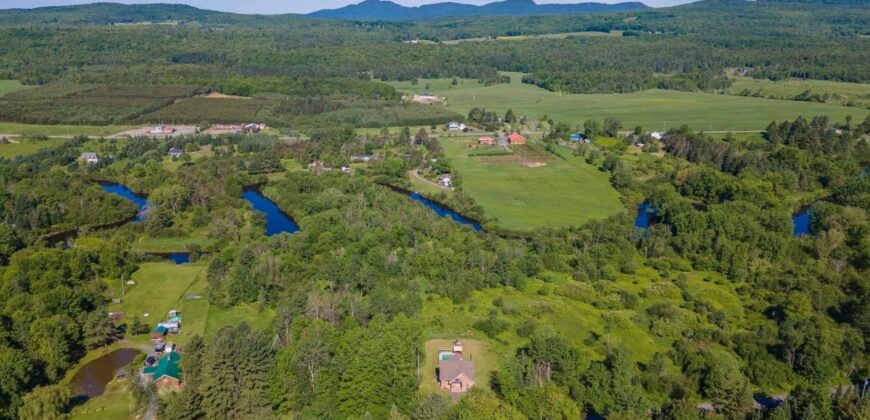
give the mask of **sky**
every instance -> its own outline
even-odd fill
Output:
[[[102,1],[133,4],[154,3],[181,3],[205,9],[239,13],[258,14],[307,13],[322,9],[338,8],[346,5],[360,2],[362,0],[247,0],[243,1],[233,0],[186,0],[182,1],[170,0],[102,0]],[[70,5],[93,2],[86,0],[0,0],[0,9],[15,8],[31,8],[47,6]],[[537,0],[538,3],[578,3],[585,2],[616,3],[624,1],[640,1],[652,7],[660,7],[686,3],[692,0]],[[434,3],[448,0],[393,0],[394,2],[407,6],[418,6],[422,4]],[[462,3],[477,4],[484,4],[497,0],[455,0]]]

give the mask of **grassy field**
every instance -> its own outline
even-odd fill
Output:
[[[81,135],[90,136],[111,136],[135,127],[131,126],[116,125],[100,126],[74,125],[54,125],[32,124],[26,124],[6,122],[0,122],[0,135],[27,136],[38,135],[42,135],[62,137],[73,137]]]
[[[84,420],[117,420],[133,418],[133,413],[131,409],[133,405],[132,397],[126,389],[127,384],[126,380],[114,380],[106,386],[105,394],[89,400],[83,404],[72,409],[69,419],[73,420],[77,419]]]
[[[32,154],[42,149],[57,146],[65,141],[61,139],[38,140],[20,139],[16,143],[0,144],[0,157],[9,158],[19,156]]]
[[[141,264],[139,269],[133,274],[132,279],[136,284],[128,287],[125,295],[119,296],[120,285],[111,285],[115,295],[122,298],[122,303],[108,306],[110,311],[123,311],[127,320],[137,316],[140,320],[152,326],[165,319],[167,312],[172,309],[181,310],[184,321],[183,333],[173,338],[173,342],[184,343],[194,334],[203,334],[208,311],[208,304],[194,305],[200,301],[185,301],[184,297],[196,290],[202,294],[205,286],[205,264],[197,263],[178,265],[168,262],[151,262]],[[147,341],[147,336],[141,336],[136,339],[143,339]],[[204,294],[201,302],[207,302]],[[146,312],[149,317],[143,317]]]
[[[441,43],[447,45],[455,45],[464,42],[499,41],[519,41],[533,39],[564,39],[575,36],[591,36],[595,37],[600,36],[622,36],[623,32],[621,31],[602,32],[594,31],[584,31],[582,32],[570,32],[549,34],[529,35],[507,36],[501,36],[494,38],[471,38],[451,40],[442,41]]]
[[[861,121],[870,111],[829,104],[768,99],[726,95],[659,90],[622,94],[559,94],[530,85],[521,83],[522,73],[506,73],[511,76],[511,84],[486,86],[475,80],[463,80],[456,86],[451,86],[451,79],[420,79],[417,85],[407,82],[393,82],[393,86],[403,93],[410,94],[426,91],[445,96],[448,100],[447,108],[464,115],[475,106],[502,113],[511,108],[516,114],[537,118],[547,115],[554,120],[581,123],[588,119],[602,120],[609,116],[619,118],[627,130],[639,125],[648,130],[664,130],[686,124],[695,130],[718,131],[764,130],[771,120],[781,121],[799,116],[810,117],[818,115],[829,115],[834,122],[842,122],[847,115],[852,115],[855,121]]]
[[[17,91],[29,88],[29,86],[23,85],[17,80],[0,80],[0,97],[8,93]]]
[[[476,143],[476,138],[443,138],[439,140],[462,180],[462,188],[482,206],[488,216],[495,217],[499,226],[509,229],[527,231],[546,226],[558,226],[579,225],[589,220],[607,217],[623,209],[616,191],[609,183],[607,174],[568,153],[561,159],[546,152],[537,146],[513,147],[515,155],[485,157],[469,156],[469,153],[480,153],[480,149],[469,149],[467,144]]]
[[[497,366],[497,359],[512,352],[528,341],[518,334],[518,326],[530,323],[532,333],[558,335],[577,348],[585,360],[601,360],[606,356],[608,347],[617,346],[629,349],[637,361],[647,364],[656,352],[666,352],[683,333],[701,328],[717,328],[702,316],[678,307],[684,303],[679,289],[670,278],[664,277],[653,267],[641,266],[635,274],[619,274],[605,285],[595,286],[588,282],[579,282],[560,274],[545,272],[521,289],[497,288],[476,291],[467,302],[458,305],[445,298],[430,296],[425,301],[422,314],[425,324],[430,326],[429,338],[477,340],[487,343],[486,360],[476,359],[487,370]],[[711,307],[723,313],[728,325],[739,330],[738,326],[756,322],[766,322],[760,314],[745,310],[736,291],[737,286],[720,274],[696,271],[672,272],[673,276],[681,275],[685,277],[687,291],[693,295],[695,300],[709,303]],[[493,308],[497,309],[499,318],[507,323],[507,329],[490,338],[472,326],[475,322],[486,319]],[[657,304],[670,304],[676,315],[669,319],[657,319],[648,314],[648,309]],[[432,369],[433,348],[442,345],[427,344],[426,366],[422,377],[426,385],[426,376]],[[619,298],[623,294],[635,295],[637,300],[628,306]],[[711,342],[707,348],[714,352],[727,351]]]
[[[808,80],[792,79],[780,81],[760,80],[747,77],[737,77],[728,92],[735,95],[756,96],[777,99],[790,99],[807,91],[812,95],[826,95],[830,97],[824,102],[843,105],[849,104],[864,108],[870,107],[870,84],[836,82],[832,81]]]

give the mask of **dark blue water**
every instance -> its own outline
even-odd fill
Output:
[[[100,182],[101,187],[107,192],[111,194],[116,195],[131,201],[137,206],[138,210],[133,222],[139,222],[144,221],[146,216],[146,212],[148,205],[148,200],[146,196],[137,194],[125,186],[121,184],[105,182]]]
[[[655,219],[658,214],[658,209],[655,207],[647,203],[643,203],[638,208],[638,212],[637,216],[635,220],[635,227],[642,229],[647,229],[650,225],[654,223]]]
[[[792,216],[792,219],[794,227],[793,232],[793,236],[800,236],[807,235],[811,234],[810,226],[812,221],[812,218],[810,213],[810,209],[809,207]]]
[[[432,210],[441,217],[449,217],[455,222],[472,227],[476,231],[481,231],[482,227],[480,223],[461,215],[450,209],[430,200],[427,199],[415,192],[408,194],[411,199],[420,203]]]
[[[178,265],[185,264],[190,262],[190,254],[185,252],[173,252],[169,253],[157,253],[151,254],[156,256],[173,262]]]
[[[266,217],[266,234],[270,236],[285,232],[290,233],[294,233],[300,230],[299,226],[274,203],[268,199],[255,189],[251,188],[244,191],[243,195],[244,199],[251,203],[255,210],[265,213]]]

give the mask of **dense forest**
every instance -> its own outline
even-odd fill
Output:
[[[0,96],[0,119],[5,123],[86,125],[184,123],[206,128],[215,123],[266,122],[277,129],[246,133],[104,138],[3,138],[2,146],[34,147],[0,160],[0,420],[74,418],[105,415],[175,419],[264,418],[493,419],[695,419],[870,419],[870,117],[834,122],[824,114],[770,122],[762,133],[705,133],[680,124],[660,132],[625,126],[615,117],[572,122],[474,109],[461,116],[438,106],[408,104],[387,81],[442,77],[504,84],[503,71],[523,72],[525,82],[556,91],[613,93],[652,89],[724,91],[733,72],[761,79],[801,78],[870,83],[868,5],[860,1],[709,1],[684,6],[612,14],[454,18],[416,22],[336,21],[295,16],[248,16],[206,11],[179,5],[127,6],[107,4],[0,12],[0,79],[18,79],[29,87]],[[514,154],[513,147],[543,161],[521,163],[529,171],[555,161],[581,165],[612,193],[619,209],[587,223],[518,231],[506,229],[465,185],[470,181],[450,151],[458,148],[477,163]],[[184,308],[184,330],[176,336],[180,389],[160,389],[144,377],[145,353],[136,357],[103,394],[82,402],[70,385],[81,366],[114,349],[152,350],[156,313],[136,299]],[[439,389],[431,363],[458,337],[473,351],[478,383],[468,392],[450,394]],[[258,210],[248,193],[258,194],[299,230],[269,234],[270,216]],[[506,134],[526,130],[529,141],[488,150],[478,131]],[[477,223],[456,223],[410,192],[424,183],[426,198]],[[107,192],[106,184],[122,185],[147,200],[145,207]],[[505,42],[492,37],[585,32],[603,32]],[[474,133],[447,130],[449,121],[464,121]],[[795,232],[795,215],[810,217],[806,232]],[[112,397],[115,408],[78,411]],[[445,175],[452,176],[449,188],[428,184]],[[179,252],[189,259],[176,266],[165,258]],[[481,177],[502,182],[493,164]],[[556,188],[546,180],[527,189]],[[650,223],[637,225],[638,207]]]

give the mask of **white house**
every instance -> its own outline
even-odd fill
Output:
[[[650,135],[653,139],[660,140],[662,139],[662,133],[658,132],[651,132]]]
[[[464,131],[467,127],[464,123],[456,122],[450,122],[448,125],[448,130],[453,131]]]
[[[80,160],[88,164],[95,164],[99,163],[99,158],[97,154],[93,152],[83,152],[81,156],[80,155]]]

